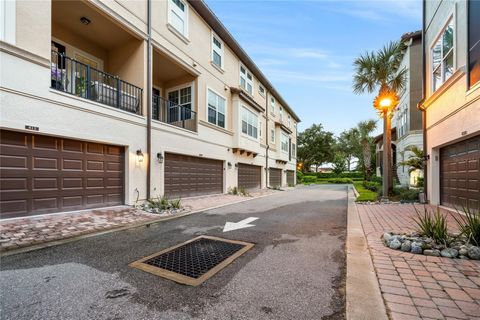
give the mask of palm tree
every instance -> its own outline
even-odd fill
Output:
[[[406,86],[406,68],[400,69],[401,62],[405,45],[401,42],[391,42],[376,52],[367,52],[354,60],[355,73],[353,81],[353,89],[356,94],[368,93],[372,93],[378,90],[378,95],[374,102],[374,106],[378,109],[384,120],[384,129],[383,140],[384,150],[383,191],[383,195],[386,196],[391,193],[393,182],[392,175],[391,146],[391,119],[395,107],[398,102],[398,93]],[[380,102],[382,97],[389,97],[390,103],[386,106],[382,106]]]
[[[371,120],[363,121],[359,122],[357,126],[359,135],[360,137],[360,141],[362,149],[363,160],[364,174],[364,179],[368,181],[371,179],[372,172],[371,167],[372,158],[371,151],[371,146],[373,139],[371,136],[372,132],[376,129],[376,121],[372,119]]]
[[[414,154],[410,155],[408,159],[403,161],[399,163],[399,166],[405,166],[409,167],[408,172],[410,173],[409,174],[416,170],[422,170],[423,172],[424,166],[424,154],[422,149],[421,149],[416,146],[410,146],[404,149],[407,151],[409,151],[413,153]]]

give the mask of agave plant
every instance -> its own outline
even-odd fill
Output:
[[[417,216],[413,219],[417,226],[421,234],[431,238],[438,243],[445,243],[449,240],[448,229],[448,225],[446,215],[442,214],[438,206],[436,210],[430,211],[424,205],[424,212],[421,214],[415,206],[414,207]]]
[[[480,211],[475,212],[468,207],[463,207],[464,215],[460,214],[456,215],[452,215],[459,227],[461,234],[465,236],[468,240],[470,242],[478,246],[480,245]]]

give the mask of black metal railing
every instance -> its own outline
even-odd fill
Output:
[[[171,101],[165,99],[157,95],[153,94],[152,99],[152,119],[153,119],[179,127],[196,132],[196,120],[197,116],[196,112],[185,106],[179,105]]]
[[[141,114],[142,89],[122,80],[117,76],[112,75],[96,69],[88,65],[71,58],[61,53],[52,51],[51,72],[51,88],[68,93],[130,112],[137,114]]]

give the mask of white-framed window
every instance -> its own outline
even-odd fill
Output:
[[[169,104],[168,122],[172,122],[182,120],[187,120],[192,118],[193,94],[193,87],[191,83],[187,86],[182,86],[170,89],[167,92],[167,96],[170,103]]]
[[[283,121],[283,108],[281,107],[279,107],[279,113],[280,121]]]
[[[271,143],[275,143],[275,130],[273,129],[271,129],[270,136]]]
[[[261,96],[265,97],[265,91],[266,93],[265,88],[263,85],[259,84],[259,89],[258,89]]]
[[[251,95],[253,95],[253,77],[250,71],[247,69],[242,65],[240,67],[240,87],[241,87]]]
[[[214,90],[209,89],[207,91],[207,101],[208,105],[207,112],[207,118],[209,123],[216,125],[220,127],[225,128],[226,110],[226,99],[213,91]]]
[[[258,117],[255,113],[244,107],[242,107],[242,133],[243,133],[256,139],[258,136]]]
[[[288,128],[292,127],[291,126],[291,118],[289,114],[288,116]]]
[[[16,41],[16,0],[0,0],[0,40],[11,44],[15,45]]]
[[[275,99],[276,98],[272,97],[270,99],[270,111],[273,116],[275,113]]]
[[[259,125],[259,130],[258,128],[259,133],[259,137],[262,137],[262,123],[260,120]]]
[[[289,141],[288,136],[286,134],[282,133],[281,136],[281,150],[284,152],[288,153],[288,149]]]
[[[446,26],[438,37],[431,49],[431,68],[432,90],[434,92],[454,73],[454,55],[455,35],[454,22],[452,17],[450,19]]]
[[[183,0],[168,0],[168,21],[170,25],[174,27],[177,31],[183,35],[183,36],[188,37],[188,7],[187,3]]]
[[[224,65],[224,45],[222,40],[216,35],[212,32],[212,50],[211,55],[212,63],[218,67],[222,69],[223,69]]]
[[[292,145],[292,154],[291,152],[292,157],[296,158],[296,146],[293,142]]]

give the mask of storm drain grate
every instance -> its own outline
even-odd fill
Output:
[[[130,266],[173,280],[180,283],[197,286],[202,283],[229,264],[234,260],[251,248],[253,244],[240,241],[230,240],[207,236],[201,236],[154,254],[132,263]]]

